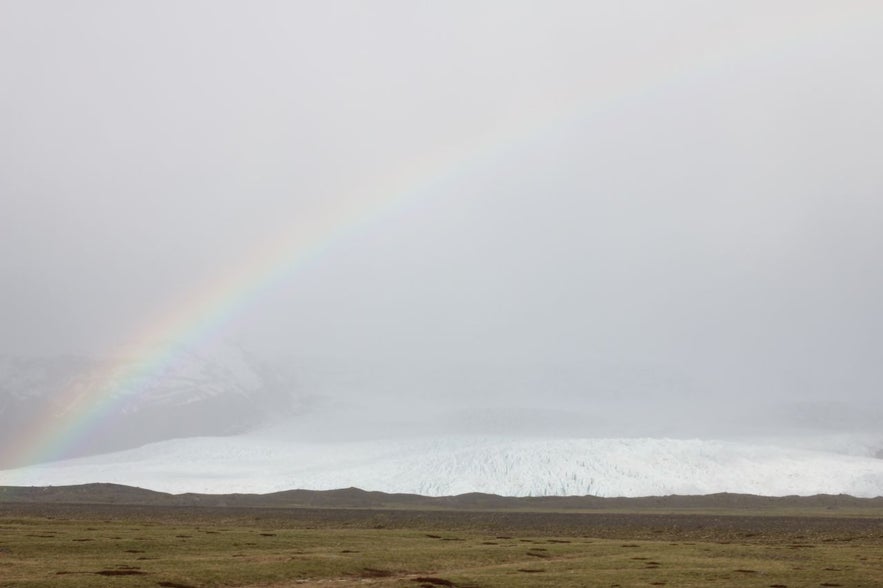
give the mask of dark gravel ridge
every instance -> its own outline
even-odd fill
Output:
[[[847,495],[827,495],[774,497],[727,493],[688,496],[678,495],[632,498],[584,496],[508,497],[478,493],[441,497],[430,497],[412,494],[393,494],[366,491],[356,488],[324,491],[292,490],[263,494],[171,494],[117,484],[96,483],[82,485],[38,487],[0,486],[0,503],[77,504],[111,504],[195,507],[398,509],[487,510],[539,510],[560,511],[583,510],[650,510],[671,509],[776,511],[783,509],[807,509],[823,511],[883,509],[883,497],[859,498]]]

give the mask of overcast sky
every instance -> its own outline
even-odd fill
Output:
[[[261,355],[345,370],[380,371],[399,397],[467,390],[501,402],[541,397],[584,404],[603,393],[677,397],[876,401],[883,383],[883,75],[883,5],[875,1],[461,2],[0,1],[0,352],[19,355],[81,353],[107,356],[276,241],[309,229],[322,217],[402,193],[405,199],[356,227],[343,226],[326,248],[237,312],[224,333]]]

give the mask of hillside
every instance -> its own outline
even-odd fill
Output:
[[[235,347],[228,346],[209,353],[183,353],[148,380],[142,381],[124,376],[138,370],[135,361],[72,356],[19,358],[0,355],[0,447],[14,447],[17,439],[28,435],[30,428],[41,427],[50,430],[70,416],[82,419],[82,414],[100,408],[104,413],[101,426],[92,431],[89,436],[68,447],[62,457],[72,457],[120,450],[167,439],[205,435],[228,435],[241,432],[266,422],[271,416],[286,413],[291,409],[291,397],[278,380],[273,369]],[[0,468],[12,465],[16,457],[0,449]],[[97,390],[102,394],[100,407],[92,397]]]
[[[632,498],[608,498],[592,496],[545,497],[508,497],[477,493],[440,497],[432,497],[410,494],[391,494],[351,488],[324,491],[292,490],[263,494],[172,494],[117,484],[95,483],[81,485],[46,487],[0,487],[0,503],[123,505],[198,507],[417,509],[484,510],[540,510],[557,511],[580,510],[698,510],[761,511],[780,512],[784,510],[854,511],[883,510],[883,498],[858,498],[846,495],[827,495],[772,497],[725,493],[696,496],[663,496]]]

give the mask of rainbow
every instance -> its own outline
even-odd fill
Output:
[[[408,173],[399,173],[369,190],[354,193],[322,211],[308,227],[298,227],[256,247],[223,275],[183,299],[161,319],[136,333],[120,355],[130,360],[116,362],[94,379],[101,383],[88,390],[64,391],[54,405],[67,407],[62,418],[52,415],[49,410],[29,424],[14,446],[1,448],[3,463],[25,465],[55,460],[101,426],[110,416],[160,375],[186,350],[212,339],[223,327],[242,314],[266,292],[290,278],[306,264],[325,255],[329,249],[365,227],[391,216],[402,207],[444,191],[446,185],[506,158],[624,104],[675,84],[693,81],[726,69],[730,64],[765,58],[772,52],[824,41],[832,31],[842,36],[844,28],[862,21],[858,11],[847,20],[832,24],[824,14],[801,15],[802,20],[777,38],[723,49],[711,54],[682,57],[667,69],[647,71],[628,79],[609,81],[602,91],[587,100],[559,103],[538,110],[532,118],[472,139],[458,151],[407,163]]]

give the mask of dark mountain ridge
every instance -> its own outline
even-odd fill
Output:
[[[73,504],[109,504],[149,506],[218,507],[416,509],[469,510],[547,510],[551,511],[606,510],[652,510],[679,509],[713,510],[718,509],[754,511],[792,509],[830,510],[853,509],[883,509],[883,497],[859,498],[847,495],[826,495],[773,497],[743,494],[723,493],[704,495],[677,495],[640,497],[636,498],[583,496],[508,497],[479,493],[470,493],[453,496],[431,497],[412,494],[391,494],[354,488],[320,491],[296,489],[265,494],[172,494],[117,484],[95,483],[82,485],[38,487],[0,486],[0,503]]]

